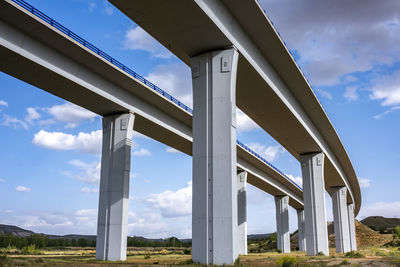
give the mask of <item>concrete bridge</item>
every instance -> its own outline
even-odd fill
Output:
[[[0,0],[0,70],[103,116],[103,142],[96,258],[106,260],[124,260],[126,256],[127,214],[129,186],[130,147],[133,129],[183,152],[193,156],[193,206],[192,225],[193,261],[209,264],[232,264],[239,254],[246,254],[246,183],[248,182],[275,197],[278,241],[278,248],[289,253],[288,205],[297,210],[299,226],[299,249],[307,251],[307,255],[329,254],[326,224],[325,189],[332,196],[337,252],[356,250],[354,220],[360,208],[361,196],[357,178],[347,154],[337,134],[309,85],[283,43],[256,1],[225,0],[213,1],[192,1],[116,0],[110,1],[192,68],[194,111],[104,52],[22,0]],[[303,190],[271,164],[236,139],[236,105],[295,156],[302,164]]]

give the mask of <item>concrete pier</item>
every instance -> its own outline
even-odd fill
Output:
[[[348,214],[349,230],[350,246],[350,250],[355,251],[357,250],[356,231],[355,227],[354,208],[354,204],[348,204],[347,206]]]
[[[238,58],[238,52],[233,48],[227,50],[208,52],[192,58],[190,62],[192,74],[193,90],[193,186],[192,233],[192,261],[204,264],[233,264],[238,256],[237,241],[238,210],[237,205],[236,136],[236,77]]]
[[[287,196],[275,196],[276,215],[277,235],[277,249],[282,251],[282,253],[290,253],[290,242],[289,221],[289,209],[288,211],[289,205],[289,197]]]
[[[309,153],[300,155],[303,183],[303,194],[305,218],[306,250],[306,255],[316,255],[321,252],[325,255],[329,255],[326,215],[325,190],[324,177],[324,153]]]
[[[103,134],[100,185],[97,232],[96,253],[96,259],[113,261],[126,260],[127,235],[128,213],[129,187],[131,155],[131,147],[133,131],[134,115],[130,113],[113,115],[103,118]]]
[[[306,251],[306,245],[305,230],[304,211],[303,209],[297,209],[298,228],[298,241],[299,251]]]
[[[246,205],[247,201],[247,196],[246,192],[247,186],[247,171],[242,171],[237,174],[238,189],[237,193],[238,217],[238,228],[237,232],[238,240],[237,246],[238,250],[238,254],[247,255],[247,209]]]
[[[334,226],[335,238],[336,252],[341,253],[345,253],[351,251],[350,241],[349,218],[348,213],[348,209],[346,200],[347,188],[345,187],[332,187],[331,189],[333,217],[334,219]]]

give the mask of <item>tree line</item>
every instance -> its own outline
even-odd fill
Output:
[[[36,234],[26,237],[19,237],[12,234],[2,234],[0,231],[0,248],[14,247],[20,249],[34,244],[36,248],[57,247],[96,247],[96,240],[88,240],[84,238],[75,239],[61,238],[51,239],[44,235]],[[158,241],[154,241],[134,236],[135,237],[128,237],[127,244],[130,247],[190,247],[192,242],[184,242],[175,237],[172,237]]]

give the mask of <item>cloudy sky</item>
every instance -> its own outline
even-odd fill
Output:
[[[261,4],[279,32],[312,86],[347,149],[359,179],[363,196],[363,204],[358,220],[370,215],[400,217],[399,177],[400,103],[400,2],[396,0],[377,1],[367,0],[333,1],[323,0],[262,0]],[[0,223],[16,225],[39,232],[58,234],[78,233],[96,234],[101,139],[101,117],[0,72]],[[111,55],[190,106],[193,102],[189,68],[181,62],[120,12],[103,0],[73,0],[69,1],[29,0],[28,2]],[[150,237],[191,237],[191,158],[164,145],[135,133],[132,152],[129,212],[129,234]],[[238,139],[250,146],[297,182],[301,183],[299,163],[265,132],[260,129],[238,109]],[[275,231],[275,209],[272,197],[249,185],[248,202],[248,233],[263,233]],[[296,229],[295,210],[290,211],[290,226],[292,231]],[[327,195],[327,217],[332,220],[331,200]]]

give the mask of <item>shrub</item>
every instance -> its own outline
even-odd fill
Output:
[[[347,259],[345,259],[339,264],[342,265],[346,265],[350,264]]]
[[[7,255],[0,255],[0,266],[7,266],[10,262],[10,261]]]
[[[378,251],[374,254],[377,256],[386,256],[386,254],[380,251]]]
[[[185,249],[184,249],[183,253],[186,255],[190,255],[191,253],[191,249],[187,248]]]
[[[394,228],[394,233],[397,238],[400,238],[400,226],[396,226],[395,230]]]
[[[144,257],[144,259],[150,259],[152,257],[148,254],[147,253]]]
[[[283,256],[283,257],[276,261],[276,262],[279,266],[286,267],[293,267],[298,265],[297,263],[297,259],[295,257],[287,256]]]
[[[32,255],[40,255],[41,253],[41,251],[37,249],[35,245],[33,244],[31,244],[31,245],[23,247],[21,250],[22,255],[23,254]]]
[[[345,255],[345,257],[350,258],[361,258],[365,257],[364,255],[359,252],[355,251],[349,251],[351,252],[347,252]]]
[[[240,258],[237,258],[234,263],[234,266],[237,267],[242,267],[243,266],[240,261]]]
[[[318,252],[317,256],[325,256],[325,254],[321,251],[319,252]]]

